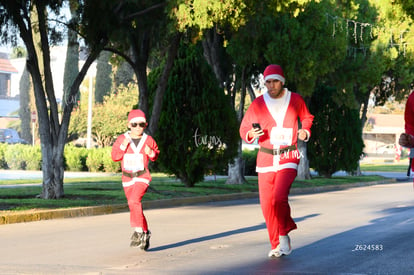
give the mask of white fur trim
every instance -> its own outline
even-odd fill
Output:
[[[270,74],[272,75],[268,75],[263,79],[266,81],[270,79],[274,79],[279,80],[284,84],[285,82],[285,78],[282,76],[278,74]]]
[[[128,187],[131,186],[137,182],[141,182],[145,183],[149,185],[150,181],[148,179],[144,178],[141,178],[135,177],[130,180],[131,181],[126,182],[122,182],[122,186],[124,187]]]
[[[263,167],[256,167],[256,172],[258,173],[275,172],[285,169],[292,168],[290,169],[295,169],[297,170],[298,165],[295,163],[289,163],[291,162],[283,164],[271,166]]]
[[[136,118],[132,118],[129,122],[130,123],[134,123],[134,122],[138,123],[142,122],[146,123],[146,119],[143,117],[134,117]]]

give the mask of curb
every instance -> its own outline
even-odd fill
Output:
[[[41,210],[36,209],[24,211],[0,211],[0,225],[37,221],[55,219],[80,217],[111,214],[125,212],[129,211],[127,203],[123,204],[86,207],[80,207],[63,209]],[[258,198],[259,196],[258,192],[251,192],[249,193],[238,193],[218,195],[201,196],[170,199],[147,201],[142,201],[144,209],[152,209],[173,207],[213,202],[234,200]],[[351,188],[375,185],[395,183],[398,179],[386,179],[380,181],[355,183],[351,184],[336,185],[319,187],[299,188],[292,188],[290,194],[291,195],[296,195],[318,193],[343,190]]]

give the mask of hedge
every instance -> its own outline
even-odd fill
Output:
[[[96,172],[100,171],[105,172],[120,172],[120,162],[113,162],[110,155],[111,147],[101,148],[87,149],[83,147],[77,147],[67,144],[64,151],[65,170],[70,171],[87,171]],[[0,143],[0,169],[25,170],[41,170],[42,159],[41,158],[41,150],[40,145],[33,146],[22,144],[13,144]]]
[[[65,170],[70,171],[110,172],[115,173],[121,171],[120,162],[114,162],[111,158],[111,147],[87,149],[83,147],[77,147],[69,144],[65,146],[64,156],[65,162]],[[42,162],[40,145],[33,146],[23,144],[9,145],[11,144],[0,143],[0,169],[25,170],[41,170],[41,166]],[[257,150],[249,151],[244,149],[243,153],[243,157],[245,165],[245,175],[256,175],[255,171]]]

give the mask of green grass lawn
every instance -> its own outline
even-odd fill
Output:
[[[36,198],[41,192],[41,186],[24,186],[24,184],[35,182],[32,180],[14,180],[0,181],[0,185],[9,184],[13,184],[22,185],[22,187],[4,188],[0,188],[0,211],[9,210],[15,211],[33,209],[49,209],[116,204],[122,204],[126,202],[122,187],[120,175],[112,175],[114,176],[82,178],[71,178],[65,179],[64,188],[65,195],[63,199],[55,200],[45,200]],[[246,177],[247,183],[239,185],[233,185],[225,184],[225,179],[219,178],[214,181],[207,181],[198,183],[193,187],[189,188],[173,178],[161,173],[154,173],[152,182],[148,191],[144,197],[144,200],[153,200],[206,195],[235,193],[246,192],[257,192],[257,177],[253,176]],[[379,176],[344,176],[328,178],[315,177],[310,180],[296,180],[293,184],[292,188],[298,188],[366,182],[382,180],[383,178]],[[361,165],[361,171],[380,171],[403,172],[407,171],[407,165],[381,164]]]
[[[366,172],[371,171],[391,172],[406,172],[408,168],[408,162],[404,164],[396,164],[392,163],[386,164],[387,163],[369,164],[362,164],[361,166],[361,170]]]

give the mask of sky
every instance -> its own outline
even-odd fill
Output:
[[[0,46],[0,52],[11,53],[11,48],[7,46]]]

